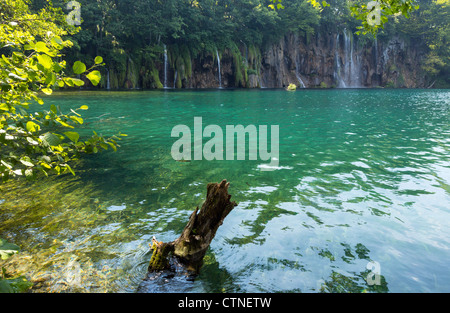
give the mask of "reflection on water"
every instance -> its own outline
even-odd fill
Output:
[[[88,104],[83,133],[94,129],[106,135],[120,131],[128,134],[119,151],[86,157],[77,166],[78,177],[65,176],[29,183],[23,182],[9,183],[0,187],[0,236],[22,246],[22,252],[1,264],[8,271],[19,270],[36,283],[35,292],[169,292],[173,291],[198,292],[450,292],[450,275],[447,269],[450,252],[450,157],[449,92],[410,90],[309,90],[293,93],[272,90],[256,91],[221,91],[194,91],[73,93],[48,98],[48,103],[58,103],[63,108]],[[174,278],[165,273],[144,281],[151,252],[148,245],[153,235],[164,242],[178,238],[193,209],[204,200],[207,182],[219,182],[225,178],[231,182],[230,192],[238,205],[228,216],[213,240],[200,275],[193,281],[179,275]],[[170,137],[172,127],[182,123],[192,128],[194,116],[202,116],[203,124],[234,125],[280,125],[280,151],[278,168],[273,171],[261,171],[264,161],[206,161],[176,162],[171,158],[170,149],[175,138]],[[377,284],[367,283],[374,274],[379,280]],[[370,265],[380,264],[376,274]]]

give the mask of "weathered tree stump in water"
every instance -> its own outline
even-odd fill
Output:
[[[220,225],[222,225],[225,218],[237,204],[230,201],[231,195],[228,194],[229,183],[225,180],[220,183],[209,183],[207,186],[207,194],[206,199],[199,211],[198,206],[190,217],[188,222],[179,238],[174,241],[166,243],[153,243],[153,252],[148,269],[149,272],[164,270],[170,268],[170,258],[175,257],[185,266],[187,270],[196,273],[198,272],[203,262],[203,258]]]

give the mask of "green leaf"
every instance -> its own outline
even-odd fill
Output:
[[[36,145],[35,146],[39,145],[39,142],[38,142],[32,138],[31,137],[27,137],[27,141],[32,145]]]
[[[68,124],[60,118],[56,118],[58,119],[54,120],[60,124],[65,127],[74,128],[74,127]]]
[[[10,90],[11,89],[11,85],[10,84],[0,83],[1,89],[2,91],[6,92]]]
[[[97,70],[93,70],[95,71],[90,72],[86,77],[90,80],[93,85],[96,86],[98,85],[101,79],[101,75],[99,71]]]
[[[34,122],[33,121],[29,121],[26,123],[26,127],[27,131],[31,132],[35,132],[39,130],[40,130],[40,126]]]
[[[2,160],[1,159],[0,164],[1,164],[11,170],[13,167],[12,165]]]
[[[28,157],[24,157],[20,159],[20,162],[24,165],[28,167],[34,167],[34,164],[30,162],[30,158]]]
[[[57,73],[58,73],[64,68],[58,63],[54,63],[53,68],[53,70]]]
[[[0,293],[13,293],[14,291],[12,287],[10,286],[9,281],[10,280],[4,279],[0,279]]]
[[[79,139],[80,136],[79,135],[77,132],[64,132],[64,135],[68,138],[75,143],[77,143]]]
[[[40,41],[38,42],[34,45],[34,50],[37,52],[41,52],[48,53],[49,51],[49,50],[45,42]]]
[[[43,92],[47,95],[51,95],[53,91],[51,90],[53,89],[47,88],[43,88],[42,91]]]
[[[73,113],[78,116],[82,116],[81,115],[72,109],[70,109],[72,113]]]
[[[56,81],[57,78],[55,73],[51,72],[47,77],[45,81],[45,84],[47,84],[47,86],[54,85]]]
[[[57,108],[53,103],[50,107],[51,112],[54,112],[52,113],[57,114]]]
[[[52,168],[50,165],[45,162],[42,162],[40,163],[42,167],[43,165],[45,168],[50,169]]]
[[[13,73],[9,73],[8,76],[9,77],[16,80],[23,81],[27,81],[27,78],[23,77],[20,76]]]
[[[46,69],[51,69],[53,64],[52,58],[47,55],[43,54],[37,56],[37,59],[39,63],[40,64]]]
[[[40,137],[43,142],[48,146],[58,146],[61,141],[61,139],[57,136],[54,134],[48,132],[46,133]]]
[[[62,49],[63,47],[63,43],[62,39],[58,36],[54,36],[51,40],[52,46],[57,49]]]
[[[20,247],[14,244],[8,242],[4,239],[0,237],[0,256],[3,261],[15,253],[19,252],[20,248]]]
[[[33,283],[27,280],[25,276],[21,276],[19,277],[12,278],[6,279],[0,279],[0,293],[22,293],[28,291],[33,285]]]
[[[85,72],[86,70],[86,65],[80,61],[76,61],[73,66],[73,70],[74,74],[81,74]]]
[[[101,56],[97,56],[95,59],[95,64],[99,64],[103,62],[103,58]]]
[[[108,143],[114,151],[117,151],[117,149],[116,145],[110,142],[108,142]]]
[[[18,169],[19,170],[14,170],[13,173],[18,176],[22,176],[23,175],[22,170]]]
[[[63,80],[68,86],[73,87],[74,85],[73,79],[72,78],[64,77]]]
[[[71,78],[72,81],[75,86],[82,86],[84,85],[84,81],[83,81],[80,79],[75,78]]]
[[[65,169],[66,169],[75,176],[75,173],[71,167],[67,164],[65,165]]]
[[[0,110],[7,111],[9,111],[9,106],[5,103],[0,103]]]
[[[34,172],[32,168],[29,168],[25,170],[25,175],[27,179],[32,179],[34,176]]]
[[[83,124],[84,122],[84,121],[81,117],[73,116],[68,117],[73,121],[79,123],[79,124]]]

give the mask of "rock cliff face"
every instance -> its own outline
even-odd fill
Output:
[[[104,80],[103,87],[106,87],[108,80],[112,88],[221,88],[285,88],[291,83],[296,84],[298,88],[328,88],[355,88],[376,87],[419,88],[426,87],[425,77],[420,70],[426,53],[419,43],[408,43],[399,37],[381,40],[364,40],[354,35],[349,31],[345,30],[338,33],[319,33],[308,40],[295,34],[286,35],[278,43],[270,45],[263,51],[253,47],[242,46],[237,49],[228,49],[198,56],[188,60],[173,55],[169,58],[165,57],[152,69],[147,69],[142,65],[140,71],[130,58],[125,75]],[[170,58],[176,58],[175,62],[170,62]]]
[[[295,35],[289,35],[263,53],[262,64],[262,81],[264,86],[276,88],[288,86],[291,82],[298,86],[317,87],[357,88],[366,87],[423,87],[425,83],[424,78],[421,74],[421,63],[425,54],[420,48],[408,45],[401,38],[392,38],[385,42],[374,41],[366,43],[359,42],[357,37],[350,32],[345,31],[342,33],[322,35],[319,34],[309,43]]]
[[[425,83],[424,77],[421,73],[421,64],[426,54],[419,48],[407,44],[401,39],[396,37],[384,42],[373,41],[363,44],[349,32],[337,34],[317,35],[311,42],[306,43],[304,39],[294,35],[287,36],[277,44],[272,46],[263,53],[261,67],[261,80],[264,87],[276,88],[287,87],[291,82],[300,87],[334,87],[339,88],[388,87],[400,87],[415,88],[424,87]]]

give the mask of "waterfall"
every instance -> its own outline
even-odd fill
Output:
[[[350,74],[351,80],[350,78],[350,83],[352,87],[361,87],[362,84],[361,81],[362,64],[360,58],[360,56],[357,52],[353,58],[354,41],[353,38],[353,34],[350,30],[349,32],[350,44],[350,53],[351,63]]]
[[[346,52],[345,52],[348,57],[348,79],[347,81],[349,86],[354,88],[361,87],[361,61],[359,55],[356,53],[354,56],[353,49],[354,51],[353,33],[349,30],[344,29],[344,34],[346,42]]]
[[[110,90],[110,73],[108,68],[107,71],[107,82],[106,89],[109,90]]]
[[[360,58],[358,54],[354,52],[354,48],[353,35],[350,30],[344,29],[343,35],[344,39],[344,43],[343,56],[343,67],[341,67],[340,57],[339,52],[339,39],[341,35],[337,34],[336,41],[336,49],[335,54],[336,68],[335,77],[340,88],[354,88],[361,87],[361,66],[362,66]]]
[[[299,64],[298,55],[296,58],[295,64],[296,62],[296,67],[295,72],[297,79],[301,86],[301,88],[306,88],[305,84],[304,83],[301,78],[298,68],[298,62]]]
[[[296,34],[294,35],[295,53],[295,74],[297,79],[300,84],[301,89],[302,88],[306,88],[306,87],[302,79],[301,78],[299,70],[299,56],[298,49],[299,45],[298,40],[298,34]]]
[[[349,37],[346,29],[344,27],[343,37],[344,35],[344,79],[347,83],[347,84],[351,86],[352,78],[352,73],[353,53],[353,46],[351,42],[351,38]]]
[[[173,88],[176,88],[177,74],[178,76],[177,70],[175,70],[174,79]]]
[[[128,62],[127,77],[127,81],[128,79],[131,83],[131,88],[134,89],[139,89],[138,84],[138,77],[134,74],[136,74],[135,67],[133,60],[129,57],[128,58]],[[128,88],[130,87],[128,86],[127,86]]]
[[[168,64],[168,58],[166,45],[164,43],[163,47],[164,45],[164,83],[163,87],[166,88],[167,88],[167,80]]]
[[[248,47],[245,43],[241,41],[244,45],[245,49],[245,55],[244,62],[246,67],[248,67]]]
[[[339,40],[340,36],[338,33],[336,37],[335,54],[335,59],[336,67],[334,75],[337,82],[337,87],[340,88],[347,88],[345,81],[342,78],[341,73],[341,69],[339,57]]]
[[[377,69],[378,61],[378,48],[377,37],[375,37],[374,42],[374,47],[375,51],[374,56],[375,60],[374,60],[375,62],[374,67],[375,69],[375,73],[378,73]]]
[[[263,85],[261,73],[261,66],[259,66],[258,79],[260,88],[265,88]]]
[[[217,48],[216,51],[218,66],[218,74],[219,84],[219,88],[222,88],[221,71],[221,67],[219,54]]]

